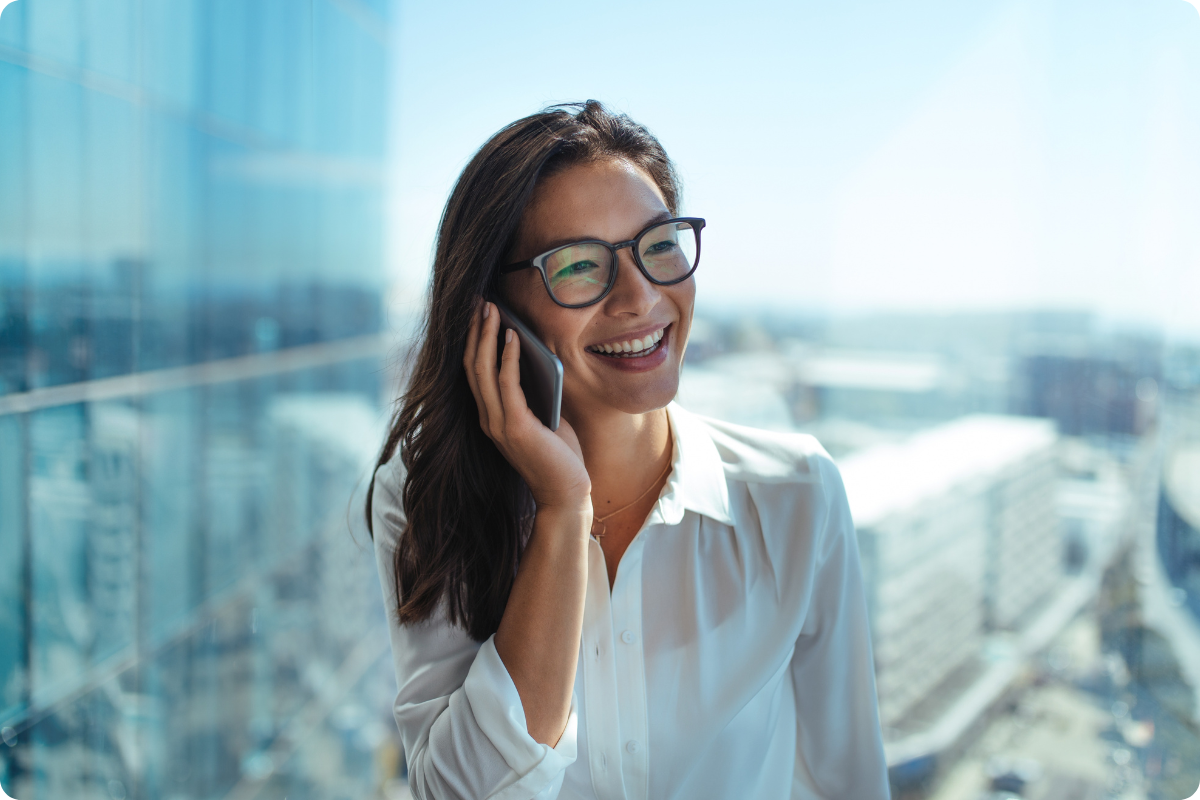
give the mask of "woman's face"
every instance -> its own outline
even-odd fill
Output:
[[[633,415],[664,407],[675,397],[693,311],[695,291],[694,277],[669,287],[651,284],[636,266],[630,248],[620,249],[616,281],[610,293],[597,304],[575,309],[559,307],[550,297],[536,268],[523,270],[505,276],[504,292],[509,305],[561,359],[564,369],[563,408],[566,418],[577,426],[590,414],[616,409]],[[529,259],[557,245],[576,240],[599,239],[613,243],[631,240],[651,223],[671,216],[664,199],[651,177],[639,168],[623,160],[605,160],[566,168],[540,182],[524,213],[512,261]],[[644,342],[640,353],[606,354],[602,345],[632,342],[636,338]]]

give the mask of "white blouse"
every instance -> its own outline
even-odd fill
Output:
[[[407,759],[411,792],[422,800],[461,798],[629,800],[713,798],[887,800],[889,789],[877,707],[871,643],[855,532],[839,472],[823,448],[811,436],[767,432],[698,417],[673,404],[667,408],[674,442],[672,472],[653,510],[621,559],[610,595],[604,554],[594,538],[589,543],[589,569],[582,640],[569,721],[555,748],[538,743],[528,733],[520,697],[490,638],[480,644],[441,616],[417,626],[396,625],[392,552],[406,522],[400,501],[403,470],[397,455],[378,470],[373,496],[375,552],[387,606],[398,687],[394,710]]]

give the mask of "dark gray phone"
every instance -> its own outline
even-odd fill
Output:
[[[492,300],[500,314],[499,353],[503,352],[506,329],[512,328],[520,340],[520,382],[528,406],[544,425],[554,432],[559,427],[563,376],[563,366],[559,359],[514,313],[499,301]]]

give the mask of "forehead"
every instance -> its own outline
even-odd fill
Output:
[[[558,242],[589,238],[619,241],[633,237],[652,219],[661,215],[668,210],[662,194],[653,180],[644,170],[624,160],[607,160],[573,165],[552,175],[539,183],[522,219],[520,240],[527,247],[555,246]]]

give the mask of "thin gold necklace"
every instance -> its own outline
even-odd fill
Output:
[[[606,532],[606,528],[605,521],[622,512],[628,509],[643,499],[648,493],[654,489],[657,485],[669,472],[672,466],[672,459],[669,459],[666,467],[637,498],[626,505],[601,517],[594,517],[592,525],[591,533],[596,539],[603,537]]]

